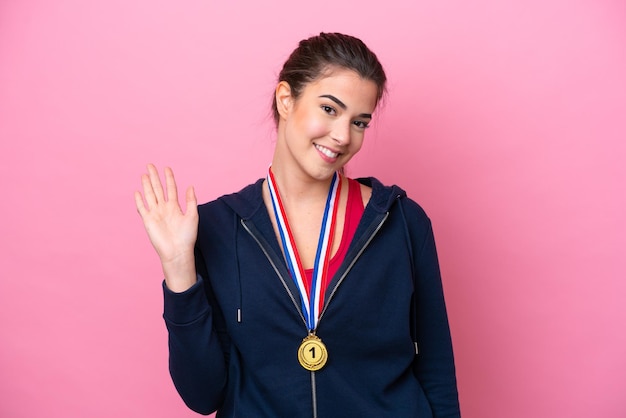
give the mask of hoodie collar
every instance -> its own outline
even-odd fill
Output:
[[[406,197],[406,192],[397,185],[387,186],[383,185],[379,180],[373,177],[367,177],[365,178],[357,178],[356,180],[363,184],[372,188],[372,195],[368,204],[368,205],[373,207],[376,211],[384,213],[389,211],[394,202],[399,198]]]
[[[265,210],[262,194],[262,190],[264,179],[262,178],[247,186],[237,193],[226,195],[220,198],[225,203],[243,219],[247,220],[251,218],[260,210]],[[356,180],[361,183],[372,188],[372,195],[368,204],[373,209],[379,212],[383,213],[387,212],[398,198],[406,196],[406,192],[398,186],[385,186],[377,179],[373,177],[368,177],[364,178],[357,178]]]

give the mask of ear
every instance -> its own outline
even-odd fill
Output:
[[[282,81],[278,83],[275,92],[275,96],[277,108],[279,114],[282,119],[286,118],[289,113],[292,109],[293,105],[293,98],[291,94],[291,88],[286,81]]]

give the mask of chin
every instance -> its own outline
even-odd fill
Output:
[[[320,169],[314,170],[310,172],[310,176],[316,180],[321,181],[327,181],[331,179],[333,175],[337,170],[338,169],[332,168],[328,168],[326,169]]]

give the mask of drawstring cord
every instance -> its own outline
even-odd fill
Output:
[[[238,287],[239,298],[239,302],[237,310],[237,322],[240,323],[242,322],[242,298],[243,300],[240,270],[239,254],[238,249],[238,232],[239,224],[236,213],[233,217],[234,221],[234,233],[235,255],[235,262],[237,279]]]

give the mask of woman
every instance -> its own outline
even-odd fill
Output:
[[[386,76],[377,58],[360,40],[345,34],[322,34],[302,41],[283,66],[275,92],[273,107],[277,128],[277,144],[267,177],[239,191],[198,207],[193,189],[186,190],[187,213],[178,206],[175,178],[170,168],[165,170],[166,187],[164,191],[156,168],[151,165],[142,177],[143,195],[136,193],[136,204],[150,238],[160,258],[164,273],[164,317],[169,332],[170,372],[179,393],[190,408],[205,415],[217,410],[217,417],[459,417],[459,411],[452,348],[431,224],[424,211],[397,186],[385,187],[374,178],[354,180],[342,175],[344,165],[360,150],[366,129],[385,90]]]

